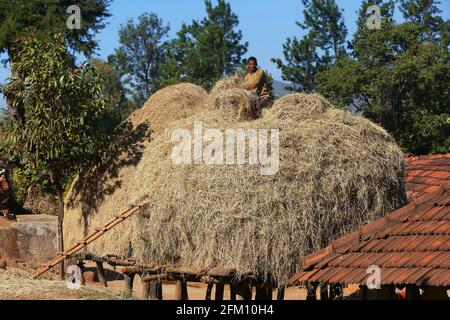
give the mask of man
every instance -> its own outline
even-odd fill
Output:
[[[4,168],[0,168],[0,217],[3,217],[8,219],[9,220],[14,220],[16,219],[15,215],[9,212],[9,208],[10,194],[11,193],[10,188],[8,182],[6,178],[6,171]]]
[[[258,68],[257,59],[254,57],[249,57],[247,64],[247,72],[244,78],[244,82],[240,86],[241,88],[254,91],[258,95],[259,99],[259,107],[260,109],[269,107],[272,99],[270,92],[271,92],[270,84],[268,82],[267,75],[262,69]]]

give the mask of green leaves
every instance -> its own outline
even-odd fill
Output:
[[[442,21],[442,25],[438,26],[431,24],[427,27],[422,12],[435,13],[433,1],[418,1],[414,0],[402,1],[402,7],[408,8],[405,22],[397,25],[391,18],[392,1],[380,1],[376,3],[381,6],[384,19],[381,30],[370,30],[364,27],[365,6],[370,3],[364,2],[360,11],[359,28],[353,38],[351,58],[340,58],[333,67],[317,76],[317,89],[332,101],[342,106],[348,106],[380,124],[390,132],[405,151],[417,154],[441,152],[450,152],[450,125],[447,120],[450,115],[448,104],[450,100],[450,56],[447,43],[443,37],[439,37],[439,33],[448,23],[437,17],[426,16],[429,21]],[[414,10],[421,5],[425,11]]]
[[[25,39],[21,44],[22,50],[17,54],[17,58],[12,67],[19,71],[20,77],[16,77],[4,88],[5,94],[17,93],[17,88],[21,88],[20,94],[14,94],[14,104],[24,106],[24,121],[13,119],[7,129],[8,139],[7,147],[12,157],[19,160],[23,167],[38,168],[42,171],[52,173],[53,178],[63,182],[65,177],[71,176],[80,166],[94,160],[98,156],[97,152],[109,143],[109,137],[104,131],[100,137],[95,137],[97,132],[103,130],[97,120],[98,115],[102,113],[106,105],[101,95],[100,80],[92,66],[84,65],[76,68],[66,50],[65,39],[62,35],[54,35],[44,41],[36,39]],[[90,154],[87,150],[94,150]]]

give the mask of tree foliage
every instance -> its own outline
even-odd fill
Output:
[[[209,88],[219,79],[225,75],[233,72],[240,67],[242,57],[247,51],[248,43],[241,43],[243,36],[241,30],[236,30],[239,24],[238,16],[232,11],[230,4],[223,0],[218,0],[217,5],[213,6],[210,0],[205,0],[207,16],[200,21],[193,20],[190,25],[184,24],[181,29],[177,34],[177,38],[172,41],[168,44],[168,52],[169,59],[165,69],[166,75],[166,82],[171,83],[182,81],[187,81]]]
[[[5,93],[15,92],[13,106],[25,109],[23,121],[11,117],[9,121],[6,143],[1,146],[22,168],[36,170],[48,177],[54,193],[58,196],[59,202],[58,237],[59,250],[63,251],[62,227],[64,215],[64,183],[83,166],[91,163],[99,157],[99,152],[110,139],[106,130],[98,127],[98,119],[105,107],[105,102],[101,95],[102,89],[94,68],[88,65],[75,66],[72,58],[67,52],[67,47],[63,35],[56,35],[44,41],[34,38],[23,40],[13,66],[20,76],[12,79],[3,89]],[[64,273],[63,264],[60,273],[62,278]]]
[[[16,47],[18,43],[17,41],[32,34],[36,37],[42,36],[45,38],[48,33],[63,33],[69,47],[76,52],[80,52],[88,56],[93,53],[97,46],[95,38],[95,34],[105,26],[104,20],[110,16],[108,9],[111,0],[80,0],[75,2],[70,0],[2,0],[0,3],[0,53],[6,51],[10,56],[20,49]],[[66,12],[67,8],[74,4],[79,5],[81,12],[81,29],[68,29],[66,22],[70,15]]]
[[[109,62],[114,65],[120,76],[124,77],[124,83],[131,88],[131,92],[133,100],[136,106],[141,107],[151,94],[155,92],[161,87],[162,77],[161,67],[166,61],[165,43],[164,38],[168,35],[169,27],[154,13],[140,15],[136,24],[131,18],[125,25],[121,26],[119,33],[119,37],[120,47],[115,50],[115,53],[108,58]]]
[[[315,87],[315,78],[318,73],[326,69],[340,56],[345,54],[345,42],[347,31],[342,13],[334,0],[302,0],[304,7],[303,13],[304,17],[304,22],[296,22],[302,29],[307,31],[306,35],[300,39],[296,37],[288,38],[283,45],[283,53],[285,62],[279,58],[271,59],[282,72],[282,79],[289,82],[292,85],[287,87],[288,90],[314,91]]]
[[[402,4],[406,20],[402,23],[397,23],[392,19],[393,5],[392,1],[377,1],[385,13],[380,30],[370,30],[364,27],[365,10],[369,3],[363,2],[360,12],[359,27],[353,38],[351,57],[343,57],[330,69],[321,73],[318,77],[318,90],[327,97],[342,106],[349,105],[381,125],[391,132],[405,151],[420,154],[432,152],[450,152],[450,110],[448,106],[450,99],[449,82],[450,84],[450,56],[447,43],[444,35],[448,22],[437,16],[436,1],[406,0]],[[420,11],[414,9],[422,5]]]

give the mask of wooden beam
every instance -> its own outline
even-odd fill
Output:
[[[104,286],[105,287],[107,287],[107,282],[105,270],[102,262],[96,261],[96,270],[98,279],[100,284]]]
[[[224,297],[224,285],[225,284],[219,283],[215,285],[215,300],[223,301]]]

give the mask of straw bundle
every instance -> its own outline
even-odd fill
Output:
[[[108,254],[131,255],[142,262],[202,269],[210,267],[236,268],[240,273],[251,271],[261,278],[281,283],[296,271],[299,260],[305,255],[324,246],[334,239],[403,205],[406,198],[403,180],[403,155],[387,131],[365,119],[332,107],[320,95],[294,94],[280,99],[258,119],[247,121],[239,120],[234,116],[239,104],[217,109],[211,104],[201,113],[167,124],[167,128],[143,149],[140,161],[122,177],[120,187],[97,204],[97,210],[82,210],[82,202],[66,206],[65,239],[68,244],[81,237],[80,230],[90,230],[110,219],[112,215],[145,198],[151,201],[146,208],[89,246],[89,252],[99,256]],[[228,129],[260,130],[279,129],[279,168],[274,175],[263,175],[259,164],[175,164],[170,157],[174,146],[173,131],[181,128],[193,133],[196,124],[201,122],[203,130],[214,128],[223,133]],[[72,195],[83,191],[75,188]],[[245,154],[248,160],[249,152],[248,147]]]

